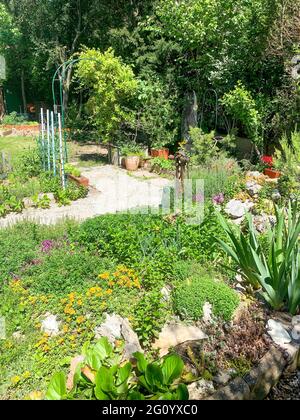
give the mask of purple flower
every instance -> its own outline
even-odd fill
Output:
[[[49,253],[52,249],[54,246],[54,242],[51,240],[46,240],[42,242],[41,247],[41,252],[45,253]]]
[[[225,199],[224,194],[222,193],[220,193],[218,194],[212,198],[213,203],[217,205],[220,205],[224,203]]]

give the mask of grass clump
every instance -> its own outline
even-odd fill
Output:
[[[213,315],[226,321],[230,321],[234,313],[239,304],[239,298],[236,292],[223,282],[214,280],[209,275],[187,279],[176,288],[175,287],[173,294],[173,304],[175,312],[182,316],[184,318],[198,320],[203,317],[203,307],[206,302],[209,302],[212,306]]]

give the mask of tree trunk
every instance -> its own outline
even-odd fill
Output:
[[[25,83],[25,78],[24,71],[22,68],[21,75],[21,86],[22,96],[23,108],[23,112],[26,113],[27,111],[27,102],[26,98]]]
[[[190,148],[191,146],[191,141],[189,133],[190,128],[197,127],[198,123],[198,101],[197,96],[195,91],[189,91],[185,93],[185,98],[183,111],[182,116],[182,125],[181,134],[182,138],[188,142],[187,146]]]

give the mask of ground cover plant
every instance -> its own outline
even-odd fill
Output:
[[[194,260],[210,262],[222,257],[215,249],[214,228],[210,231],[210,224],[195,227],[187,225],[180,219],[174,223],[160,216],[119,214],[103,216],[82,223],[66,222],[56,227],[41,227],[31,223],[0,231],[1,295],[0,313],[8,319],[7,332],[8,339],[2,342],[0,361],[3,371],[0,390],[8,397],[27,397],[31,389],[45,392],[51,376],[60,364],[66,374],[71,356],[77,354],[86,340],[93,340],[95,328],[102,322],[104,313],[119,313],[129,319],[144,348],[150,348],[166,320],[172,316],[172,304],[162,301],[160,290],[164,284],[178,281],[175,261],[183,263],[189,254]],[[54,338],[41,331],[42,317],[51,312],[58,316],[62,333]],[[138,231],[143,234],[138,238]]]

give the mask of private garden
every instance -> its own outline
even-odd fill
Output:
[[[181,1],[135,1],[125,6],[122,2],[76,1],[56,2],[62,16],[57,18],[50,1],[36,2],[34,11],[27,1],[0,1],[0,23],[6,30],[0,34],[0,54],[5,53],[8,68],[7,87],[19,77],[22,95],[36,101],[35,116],[26,110],[0,115],[0,399],[53,400],[165,400],[298,398],[300,331],[300,166],[299,81],[290,58],[297,49],[298,2],[288,2],[284,9],[280,1]],[[49,109],[64,120],[59,132],[66,148],[57,151],[44,148],[44,119],[38,119]],[[140,205],[114,207],[113,181],[120,179],[128,183],[128,195]],[[55,103],[53,108],[51,78],[58,66],[62,92],[54,89]],[[288,377],[290,391],[280,391],[281,377],[287,368],[292,372]],[[185,193],[191,184],[189,206],[184,206],[181,194]],[[151,205],[145,192],[154,187],[155,199]],[[191,217],[200,210],[203,217],[196,223],[191,223]],[[51,31],[39,32],[40,18]],[[162,206],[168,196],[169,212]],[[106,212],[101,204],[113,204]]]

